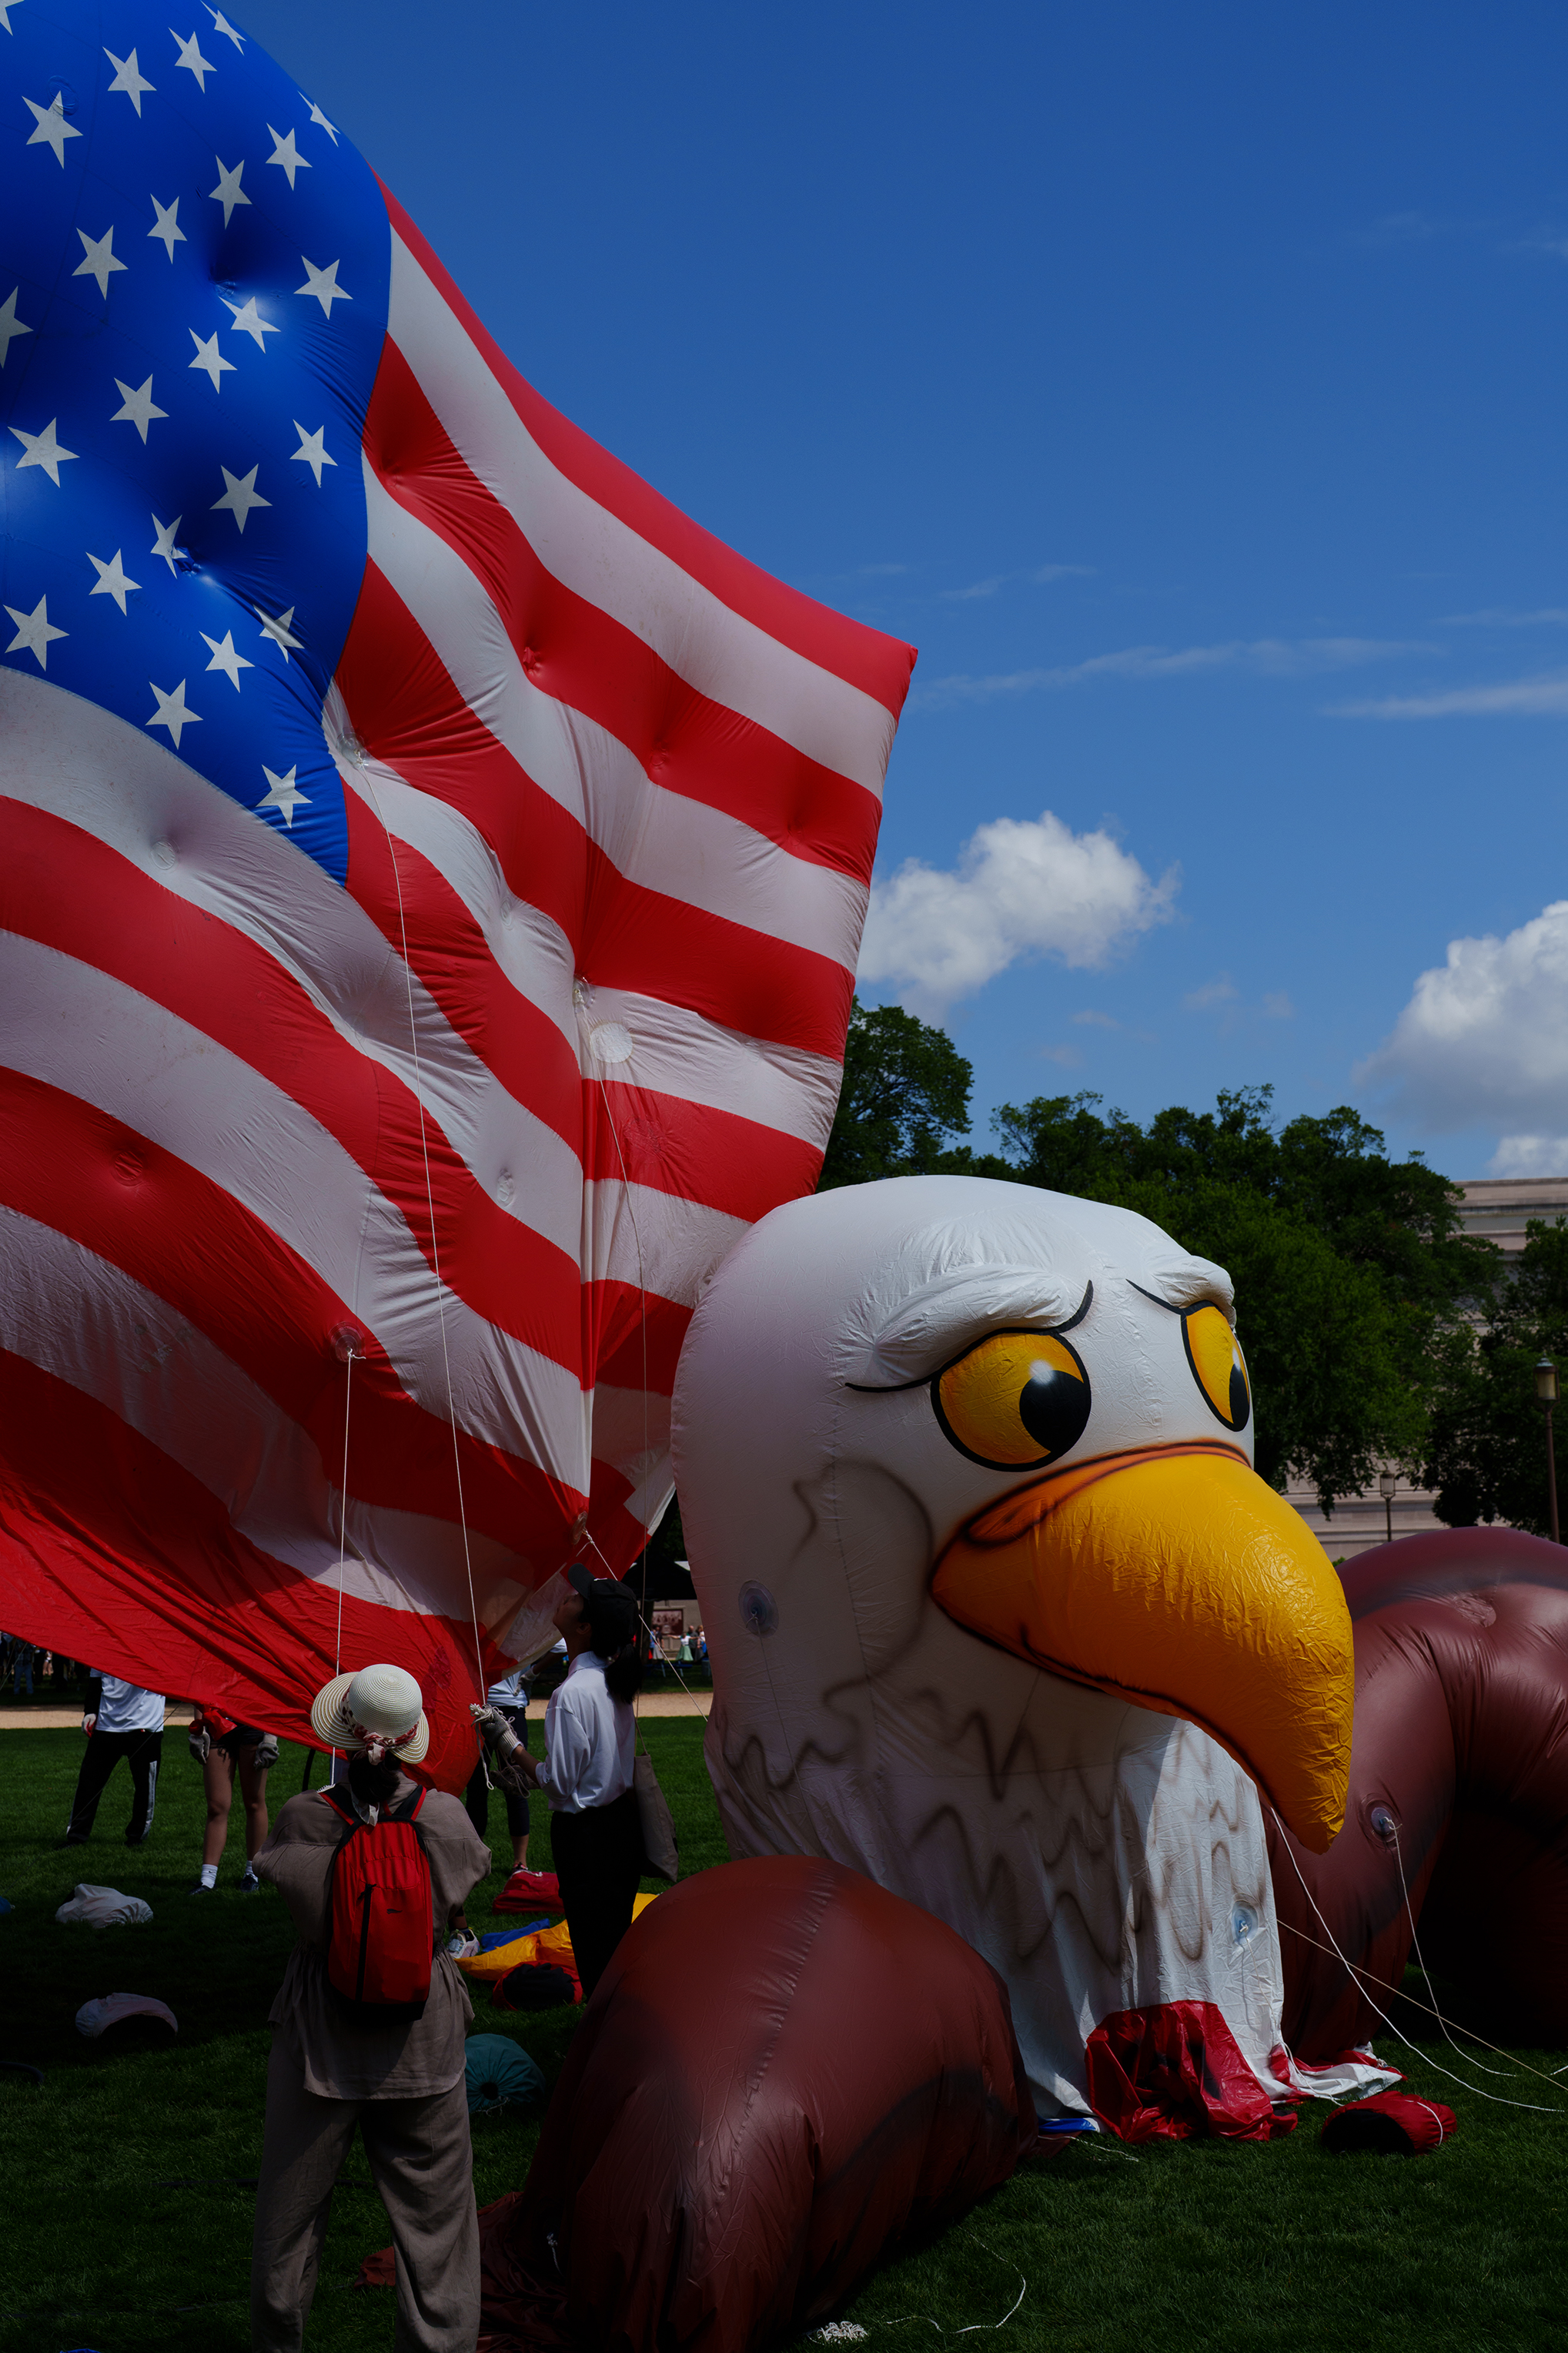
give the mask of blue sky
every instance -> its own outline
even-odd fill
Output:
[[[942,1018],[975,1064],[979,1135],[995,1103],[1089,1086],[1136,1113],[1269,1080],[1284,1113],[1352,1102],[1452,1174],[1568,1172],[1568,907],[1563,769],[1568,668],[1563,409],[1568,206],[1563,111],[1568,17],[1546,5],[1100,6],[539,7],[498,0],[441,9],[395,0],[255,0],[243,21],[352,136],[421,225],[503,346],[549,398],[708,526],[791,582],[916,642],[921,658],[889,775],[868,990]]]

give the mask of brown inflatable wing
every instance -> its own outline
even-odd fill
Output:
[[[483,2353],[518,2353],[556,2344],[635,2353],[744,2353],[818,2321],[842,2302],[887,2247],[910,2232],[948,2222],[1009,2176],[1037,2131],[1003,1981],[947,1926],[847,1869],[815,1859],[790,1857],[738,1862],[694,1875],[650,1905],[624,1939],[573,2039],[523,2193],[485,2219]]]
[[[1300,2060],[1325,2060],[1379,2030],[1367,1993],[1384,2009],[1410,1958],[1413,1934],[1400,1880],[1402,1863],[1426,1964],[1442,1979],[1454,2015],[1497,2042],[1568,2042],[1568,1550],[1512,1530],[1470,1528],[1407,1538],[1368,1553],[1342,1573],[1355,1630],[1356,1686],[1350,1793],[1344,1829],[1325,1856],[1311,1855],[1269,1819],[1271,1862],[1286,1980],[1285,2037]],[[1330,1950],[1324,1921],[1345,1957],[1370,1980],[1364,1989]]]

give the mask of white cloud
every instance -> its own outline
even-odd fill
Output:
[[[953,674],[929,681],[915,690],[910,701],[920,707],[936,708],[1037,691],[1061,690],[1107,678],[1161,679],[1232,669],[1270,677],[1311,676],[1413,653],[1432,653],[1436,649],[1423,642],[1348,638],[1238,640],[1178,649],[1151,645],[1123,649],[1068,665],[984,675]],[[984,583],[957,595],[988,593]]]
[[[1188,1010],[1203,1010],[1236,998],[1237,992],[1229,974],[1225,973],[1184,996],[1183,1000],[1184,1008]]]
[[[1490,686],[1461,688],[1426,695],[1393,697],[1358,702],[1334,707],[1329,715],[1391,720],[1421,720],[1456,715],[1491,716],[1568,716],[1568,672],[1558,670]]]
[[[1047,810],[1037,820],[994,819],[974,831],[952,871],[935,870],[912,858],[886,881],[873,883],[858,968],[860,981],[889,987],[915,1011],[931,1018],[976,991],[1016,962],[1048,955],[1077,969],[1101,967],[1143,931],[1168,919],[1180,877],[1173,867],[1157,883],[1103,828],[1078,835]]]
[[[1083,1058],[1081,1052],[1070,1044],[1055,1045],[1037,1049],[1038,1058],[1068,1068],[1080,1067]]]
[[[1075,1025],[1097,1027],[1111,1030],[1120,1030],[1122,1026],[1119,1020],[1104,1012],[1093,1009],[1085,1009],[1075,1013],[1070,1017]]]
[[[1093,567],[1065,564],[1050,564],[1022,573],[992,575],[963,587],[939,592],[945,601],[963,601],[988,598],[1004,587],[1016,583],[1030,585],[1049,585],[1064,578],[1093,576]]]
[[[1265,995],[1263,1001],[1263,1011],[1266,1018],[1273,1019],[1291,1019],[1295,1018],[1295,1010],[1292,1000],[1287,992],[1271,992]]]
[[[1497,1177],[1568,1177],[1568,1136],[1504,1135],[1487,1172]]]
[[[1436,627],[1473,627],[1515,628],[1568,625],[1568,607],[1549,607],[1531,610],[1492,608],[1440,617]]]
[[[961,588],[939,592],[948,601],[965,601],[991,597],[1003,586],[1006,575],[994,575]]]
[[[1355,1072],[1359,1082],[1390,1087],[1405,1113],[1438,1131],[1492,1124],[1521,1146],[1555,1136],[1568,1119],[1568,901],[1561,901],[1508,935],[1458,939],[1449,944],[1445,965],[1422,973],[1390,1037]]]

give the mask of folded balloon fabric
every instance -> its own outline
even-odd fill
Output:
[[[542,1907],[562,1910],[557,1874],[536,1873],[521,1869],[514,1872],[494,1901],[492,1910],[498,1914],[536,1910]]]
[[[58,1924],[84,1924],[98,1928],[121,1925],[142,1925],[153,1920],[153,1909],[144,1900],[125,1894],[114,1888],[82,1883],[77,1885],[73,1897],[58,1907],[55,1915]]]
[[[106,2030],[135,2015],[163,2021],[174,2033],[178,2031],[177,2020],[170,2008],[156,1998],[123,1991],[90,2000],[77,2011],[76,2023],[81,2034],[93,2040],[102,2035]]]
[[[1427,2102],[1405,2092],[1390,2090],[1336,2108],[1321,2127],[1321,2142],[1331,2153],[1364,2152],[1409,2155],[1432,2152],[1455,2135],[1455,2112],[1441,2104]]]
[[[458,1956],[458,1967],[469,1980],[499,1980],[516,1968],[541,1962],[573,1968],[573,1950],[569,1928],[563,1919],[552,1926],[523,1934],[472,1955]],[[657,1899],[652,1894],[639,1894],[634,1900],[634,1919]]]
[[[481,2034],[468,2037],[464,2050],[467,2103],[470,2115],[531,2104],[544,2094],[544,2075],[531,2056],[507,2035]]]

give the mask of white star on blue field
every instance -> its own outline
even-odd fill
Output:
[[[332,121],[220,10],[182,33],[142,5],[9,0],[0,11],[0,444],[5,525],[1,657],[142,727],[342,879],[347,860],[342,790],[322,734],[321,711],[363,582],[366,530],[359,443],[384,335],[390,250],[387,216],[372,173]]]

